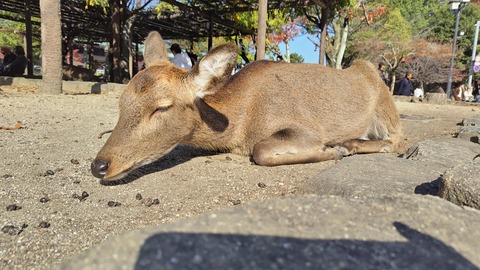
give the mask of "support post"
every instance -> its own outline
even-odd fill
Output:
[[[457,37],[459,20],[460,16],[460,10],[456,10],[455,13],[456,20],[455,25],[454,39],[453,44],[451,61],[449,75],[447,87],[447,97],[449,100],[452,96],[452,80],[454,63],[456,47]]]
[[[479,30],[480,26],[480,21],[477,21],[476,25],[475,23],[476,28],[472,50],[472,55],[470,68],[469,73],[468,83],[467,87],[470,88],[472,87],[473,69],[475,64],[476,50],[478,39]]]
[[[29,77],[33,76],[33,61],[32,34],[33,36],[32,32],[31,11],[31,0],[25,0],[24,4],[25,6],[25,22],[26,30],[25,28],[26,52],[26,56],[29,60],[27,64],[27,74]]]
[[[257,47],[256,60],[261,60],[265,59],[266,34],[266,30],[267,8],[267,0],[259,0],[258,24],[257,43]]]

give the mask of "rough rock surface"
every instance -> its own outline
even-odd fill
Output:
[[[407,194],[426,194],[437,195],[440,182],[440,178],[446,170],[460,164],[470,163],[480,151],[480,145],[454,138],[437,138],[432,140],[422,141],[411,147],[404,156],[405,159],[386,154],[357,155],[343,159],[340,163],[325,170],[308,180],[298,191],[303,194],[334,195],[349,197],[360,197],[382,195],[392,195],[400,193]]]
[[[408,149],[408,150],[404,155],[405,158],[417,161],[427,161],[436,163],[443,166],[446,169],[451,168],[457,165],[467,163],[472,161],[476,155],[480,154],[480,145],[455,138],[439,138],[441,139],[428,140],[420,142]]]
[[[458,134],[458,138],[459,138],[476,143],[480,143],[480,116],[476,116],[472,117],[469,117],[464,119],[462,122],[463,127],[461,127]]]
[[[480,126],[463,126],[465,127],[461,127],[459,132],[458,134],[458,138],[459,138],[476,143],[480,143]]]
[[[323,171],[306,181],[305,185],[300,188],[299,192],[304,194],[335,195],[347,197],[362,197],[380,195],[411,194],[417,193],[422,194],[436,193],[438,186],[438,179],[444,171],[445,167],[434,162],[424,161],[417,161],[399,158],[393,155],[383,154],[371,154],[363,156],[359,155],[350,157],[344,159],[338,164]]]
[[[439,196],[455,204],[469,206],[480,210],[480,158],[476,158],[473,162],[459,165],[447,171],[443,177],[442,177],[439,189]]]
[[[464,209],[433,196],[401,195],[394,197],[350,199],[333,196],[294,196],[274,199],[243,207],[223,211],[149,229],[133,232],[103,243],[84,254],[62,264],[60,269],[254,269],[449,269],[477,269],[480,265],[480,229],[480,212],[469,208]]]

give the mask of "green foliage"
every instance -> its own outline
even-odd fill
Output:
[[[304,63],[304,59],[303,56],[297,53],[293,53],[291,54],[290,55],[290,63]]]
[[[392,8],[398,9],[406,22],[410,25],[411,33],[412,37],[424,37],[430,33],[432,29],[436,22],[435,14],[437,14],[445,9],[441,6],[437,0],[390,0],[386,1],[386,5]]]
[[[399,9],[395,8],[388,13],[385,18],[383,26],[380,27],[379,32],[379,37],[381,41],[388,42],[403,42],[407,41],[411,39],[411,30],[410,25],[403,17]]]
[[[0,46],[8,47],[12,50],[14,46],[24,46],[24,36],[26,28],[24,23],[8,20],[0,19],[0,29],[3,29],[0,32]],[[39,35],[33,35],[33,53],[34,59],[32,60],[36,63],[39,58],[40,54],[40,47],[41,41]],[[9,17],[16,18],[23,21],[23,17],[8,12],[0,11],[4,15],[8,15]],[[32,33],[40,33],[39,25],[33,25]],[[39,21],[38,19],[32,18],[33,21]]]
[[[17,45],[23,45],[23,36],[20,34],[16,32],[20,32],[25,30],[24,24],[23,24],[16,22],[0,19],[0,28],[4,30],[0,32],[0,45],[3,46],[9,47],[11,48]]]

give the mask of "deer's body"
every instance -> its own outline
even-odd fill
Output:
[[[100,178],[115,179],[135,168],[158,159],[181,143],[207,149],[226,151],[244,155],[251,155],[257,164],[270,166],[331,160],[355,153],[390,152],[403,150],[400,118],[387,88],[379,77],[373,65],[365,61],[358,61],[344,71],[313,64],[293,64],[258,61],[248,65],[234,76],[229,76],[236,59],[236,48],[232,45],[223,45],[212,50],[190,73],[173,66],[162,54],[166,53],[163,42],[157,32],[148,36],[146,44],[146,57],[148,68],[138,74],[130,83],[122,95],[120,103],[120,119],[113,133],[92,164],[92,173]]]

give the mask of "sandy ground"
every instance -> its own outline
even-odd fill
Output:
[[[270,168],[251,165],[248,157],[226,154],[214,155],[182,146],[154,164],[136,172],[128,184],[110,186],[102,185],[90,173],[90,163],[109,135],[97,139],[99,133],[114,127],[118,116],[118,98],[117,94],[48,96],[35,94],[25,89],[19,90],[1,86],[0,99],[0,127],[14,127],[17,121],[21,121],[23,128],[16,130],[0,130],[0,252],[0,269],[49,269],[54,265],[98,244],[107,239],[131,230],[179,220],[214,210],[246,204],[277,196],[294,193],[303,182],[323,169],[333,165],[335,161],[312,164],[285,166]],[[479,106],[437,105],[397,102],[409,144],[429,138],[454,135],[458,130],[457,124],[465,117],[476,115],[480,112]]]

